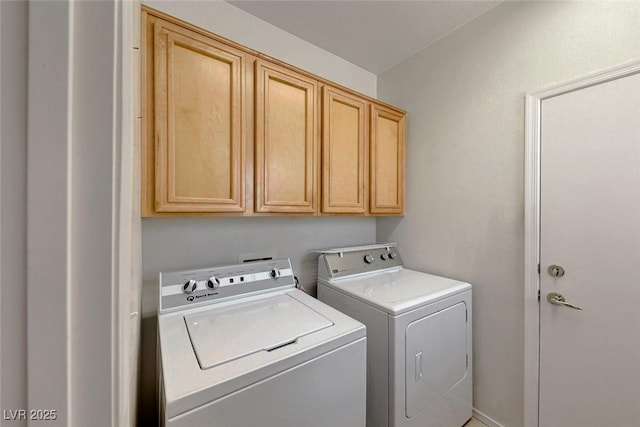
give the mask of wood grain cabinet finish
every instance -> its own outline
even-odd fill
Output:
[[[306,215],[402,215],[404,211],[404,163],[405,149],[404,112],[179,20],[144,6],[142,10],[141,55],[142,72],[141,181],[142,216],[207,215],[241,216],[283,214]]]
[[[317,189],[318,161],[317,102],[318,84],[316,80],[295,72],[262,60],[257,60],[255,67],[256,90],[255,121],[255,212],[304,213],[317,214]]]
[[[330,86],[324,86],[322,100],[322,213],[337,214],[366,214],[368,207],[368,113],[366,100]]]
[[[405,114],[372,102],[371,106],[370,169],[370,213],[381,215],[402,215],[404,211],[404,186],[405,182],[404,173],[405,151]]]
[[[245,54],[226,45],[160,19],[155,19],[153,31],[153,85],[155,120],[155,201],[154,208],[156,212],[243,212],[245,208],[245,181],[244,177],[245,145],[245,103],[244,98]]]

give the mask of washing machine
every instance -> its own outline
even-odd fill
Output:
[[[367,427],[461,427],[472,417],[472,293],[470,284],[404,268],[396,244],[387,244],[319,250],[318,281],[318,299],[367,325]]]
[[[289,259],[281,259],[195,270],[160,273],[160,302],[158,322],[160,379],[160,419],[164,425],[174,427],[365,427],[366,349],[365,326],[357,321],[297,289]]]

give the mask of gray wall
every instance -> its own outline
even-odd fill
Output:
[[[157,303],[158,272],[203,267],[214,265],[239,263],[238,255],[258,253],[290,258],[295,273],[306,291],[316,295],[317,255],[309,250],[348,245],[371,243],[375,241],[375,220],[371,218],[331,217],[302,218],[297,217],[271,217],[267,218],[149,218],[143,220],[143,279],[145,287],[151,288],[153,292],[145,292],[143,306],[143,316],[155,315]]]
[[[0,3],[0,50],[1,54],[0,87],[0,133],[0,238],[0,316],[0,400],[2,409],[23,409],[27,407],[26,326],[26,289],[24,285],[26,274],[26,211],[27,135],[27,37],[28,8],[26,1],[4,2]],[[18,426],[20,422],[11,422],[11,426]]]
[[[225,2],[218,0],[208,1],[142,0],[143,4],[161,11],[263,53],[370,96],[376,96],[376,75],[345,60]]]
[[[120,424],[112,411],[118,403],[112,400],[126,397],[115,394],[117,369],[111,357],[117,354],[119,343],[112,329],[119,289],[116,244],[118,229],[118,203],[119,193],[117,172],[120,167],[120,139],[118,117],[115,113],[120,108],[118,88],[117,71],[122,53],[117,50],[119,27],[119,7],[116,0],[94,2],[79,2],[73,6],[72,137],[70,152],[72,161],[70,186],[71,200],[70,207],[70,277],[71,313],[69,321],[71,332],[71,425],[86,426],[99,424],[112,426]]]
[[[174,269],[185,269],[210,265],[238,262],[238,254],[268,251],[275,252],[278,257],[290,257],[295,271],[305,288],[314,294],[318,258],[308,250],[341,245],[368,243],[375,241],[376,225],[375,218],[307,217],[265,217],[261,218],[153,218],[143,219],[142,229],[143,241],[142,253],[143,287],[142,355],[139,411],[139,420],[142,425],[152,425],[157,410],[155,392],[157,388],[155,375],[157,283],[158,272]],[[144,1],[148,5],[264,53],[371,96],[376,96],[376,76],[346,61],[224,2],[184,2]]]
[[[116,322],[118,287],[117,243],[119,196],[117,171],[120,167],[117,66],[121,52],[117,50],[117,36],[120,32],[117,1],[95,2],[29,2],[28,180],[27,244],[28,250],[27,308],[28,348],[28,409],[57,409],[57,419],[46,424],[53,426],[116,425],[120,396],[114,390],[121,380],[117,364],[119,331]]]
[[[524,95],[603,68],[640,58],[640,3],[560,2],[505,2],[394,68],[378,77],[378,97],[408,110],[407,185],[406,217],[402,218],[382,218],[377,220],[377,239],[398,241],[406,266],[468,281],[474,285],[474,396],[476,408],[505,426],[523,426],[523,277]]]

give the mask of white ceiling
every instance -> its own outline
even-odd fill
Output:
[[[501,1],[460,1],[456,0],[442,1],[319,1],[315,0],[297,1],[248,0],[232,1],[226,0],[231,4],[375,74],[384,72],[497,5]]]

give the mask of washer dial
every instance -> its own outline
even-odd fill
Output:
[[[208,280],[207,283],[207,287],[211,289],[215,289],[219,288],[220,284],[220,281],[215,276],[211,276]]]
[[[195,280],[191,279],[183,284],[183,292],[187,294],[190,294],[194,292],[197,288],[197,283]]]

